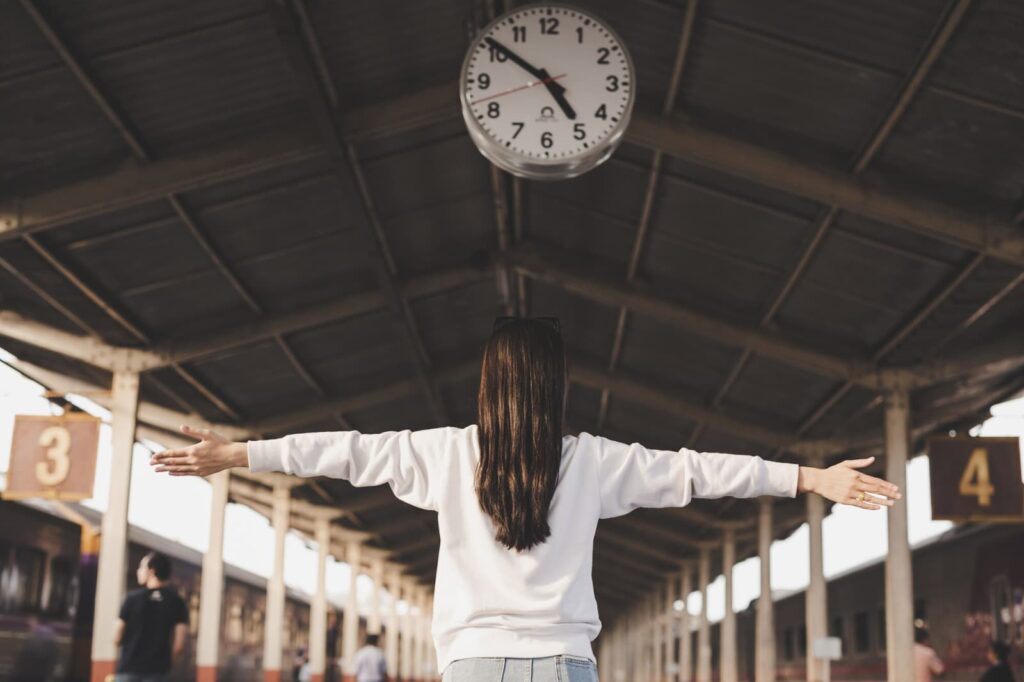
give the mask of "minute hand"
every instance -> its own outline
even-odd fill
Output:
[[[556,102],[568,118],[575,119],[577,114],[569,104],[564,95],[566,91],[562,85],[554,81],[546,70],[537,68],[504,45],[491,37],[486,37],[485,41],[490,47],[504,54],[512,61],[543,83]]]

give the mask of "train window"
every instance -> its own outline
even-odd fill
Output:
[[[74,609],[73,599],[77,586],[73,568],[70,561],[59,559],[52,559],[50,569],[51,578],[48,598],[44,608],[47,615],[62,617],[70,616]]]
[[[806,626],[804,625],[799,627],[798,646],[798,657],[802,657],[806,656],[807,648],[807,633]]]
[[[1012,599],[1009,581],[1005,574],[998,574],[991,579],[989,588],[990,606],[990,611],[993,627],[993,638],[1005,642],[1014,642],[1016,629],[1013,626]]]
[[[788,661],[793,660],[795,656],[794,635],[793,628],[791,627],[784,630],[784,659]]]
[[[193,591],[188,599],[189,603],[189,628],[191,636],[197,636],[199,625],[199,619],[200,597],[197,591]]]
[[[926,601],[923,597],[914,598],[913,608],[915,621],[919,620],[927,624],[928,617],[927,614],[927,606]]]
[[[887,632],[885,608],[884,607],[878,610],[878,651],[883,652],[886,650],[886,640]]]
[[[841,642],[841,650],[845,652],[846,648],[845,644],[844,629],[844,623],[842,615],[833,618],[831,623],[830,636],[839,638]]]
[[[4,560],[0,570],[0,613],[39,612],[41,604],[41,591],[44,573],[45,555],[40,551],[25,547],[0,546],[0,556]]]
[[[870,635],[869,618],[867,612],[861,612],[854,615],[854,649],[856,653],[864,653],[870,651]]]
[[[243,606],[240,600],[233,600],[229,607],[227,622],[226,635],[228,641],[235,643],[243,642]]]

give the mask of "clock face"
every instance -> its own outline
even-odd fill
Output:
[[[593,158],[595,164],[607,156],[623,132],[631,110],[635,85],[631,60],[625,48],[613,31],[593,16],[575,9],[557,6],[529,6],[510,12],[491,23],[472,43],[464,65],[461,84],[464,115],[478,145],[487,157],[502,167],[565,168],[582,158]]]

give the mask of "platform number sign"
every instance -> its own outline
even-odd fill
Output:
[[[74,413],[60,416],[39,416],[19,415],[15,417],[6,487],[2,494],[5,499],[19,499],[37,497],[66,500],[80,500],[92,497],[100,426],[100,420],[90,415]]]
[[[960,521],[1013,522],[1024,523],[1024,483],[1022,479],[1019,438],[934,438],[929,441],[928,448],[931,476],[931,491],[933,519]]]

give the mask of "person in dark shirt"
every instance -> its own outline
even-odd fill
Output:
[[[1008,662],[1010,650],[1009,646],[1005,642],[999,641],[993,641],[990,645],[988,653],[988,657],[992,665],[981,677],[980,682],[1015,682],[1013,674]]]
[[[173,659],[182,653],[187,636],[188,612],[185,602],[173,587],[167,583],[171,574],[170,560],[162,554],[151,552],[141,559],[137,572],[138,583],[143,588],[129,593],[122,604],[115,626],[115,641],[121,648],[116,674],[116,682],[162,682],[172,666]]]

